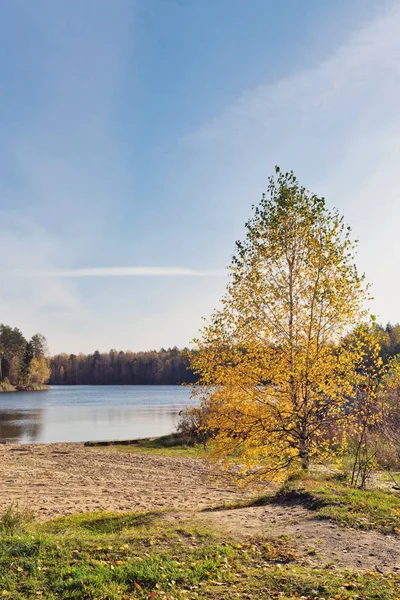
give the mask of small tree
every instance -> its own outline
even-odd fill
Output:
[[[349,442],[353,457],[351,472],[351,484],[364,488],[372,471],[377,467],[382,446],[382,429],[386,407],[386,399],[383,395],[378,393],[386,368],[380,355],[381,350],[380,341],[380,331],[375,328],[360,326],[346,341],[350,350],[359,360],[355,366],[354,377],[354,393],[349,403],[344,436]]]
[[[220,310],[216,310],[197,343],[197,351],[191,355],[191,366],[200,377],[194,393],[199,394],[208,411],[207,424],[214,437],[215,458],[224,460],[236,455],[242,472],[252,479],[280,479],[286,470],[299,464],[307,471],[311,460],[320,459],[329,452],[326,428],[345,416],[347,403],[353,391],[351,378],[356,358],[340,340],[345,332],[359,324],[365,316],[364,305],[367,295],[354,261],[355,244],[350,237],[350,231],[337,211],[328,211],[323,200],[301,187],[292,172],[284,174],[276,168],[277,179],[270,178],[268,194],[263,196],[252,217],[246,224],[247,234],[244,242],[236,242],[237,252],[230,267],[231,279]]]

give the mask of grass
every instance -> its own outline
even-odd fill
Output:
[[[183,527],[179,528],[169,526],[162,515],[154,513],[131,514],[117,515],[105,513],[61,518],[42,525],[33,526],[25,535],[0,536],[0,595],[18,600],[35,598],[62,599],[125,600],[129,598],[168,597],[173,589],[198,585],[222,569],[235,550],[229,546],[218,544],[210,533],[200,528]]]
[[[0,596],[14,600],[31,600],[40,598],[48,600],[99,600],[190,599],[194,600],[244,598],[295,600],[320,599],[331,600],[399,600],[400,576],[375,572],[362,574],[328,569],[312,569],[298,562],[287,539],[266,540],[257,538],[241,545],[225,539],[195,523],[173,524],[166,513],[153,513],[119,514],[105,513],[65,517],[42,524],[25,524],[25,530],[10,535],[3,532],[0,536]]]
[[[115,445],[106,447],[109,449],[113,449],[119,452],[130,453],[142,453],[165,456],[178,457],[202,458],[206,455],[202,445],[198,444],[194,445],[190,445],[184,437],[176,433],[155,438],[139,440],[138,443],[131,445]]]

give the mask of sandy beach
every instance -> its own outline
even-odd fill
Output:
[[[32,508],[40,521],[58,516],[81,512],[106,511],[139,511],[166,508],[197,510],[242,498],[244,493],[227,485],[221,478],[211,477],[211,471],[204,461],[183,457],[169,457],[130,452],[124,453],[111,448],[85,447],[81,442],[31,445],[0,445],[0,511],[5,509],[13,502]]]

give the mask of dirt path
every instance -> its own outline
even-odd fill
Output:
[[[393,570],[400,571],[400,537],[395,535],[391,536],[372,531],[355,530],[337,525],[331,521],[318,519],[313,512],[301,506],[291,505],[273,505],[202,513],[199,517],[202,521],[236,538],[243,539],[254,537],[275,537],[288,534],[299,555],[309,564],[316,566],[332,566],[369,571],[377,568],[382,571]]]
[[[0,512],[14,502],[33,509],[40,520],[78,512],[111,511],[115,512],[162,509],[175,509],[167,518],[182,520],[195,518],[222,531],[227,535],[240,539],[253,537],[289,535],[302,560],[312,565],[336,566],[367,570],[400,570],[400,537],[347,529],[330,522],[315,518],[315,513],[297,505],[284,506],[274,505],[219,511],[200,511],[225,503],[244,499],[248,494],[226,485],[222,478],[210,478],[210,470],[204,462],[195,459],[120,452],[106,448],[87,448],[80,444],[60,444],[15,446],[0,446]]]

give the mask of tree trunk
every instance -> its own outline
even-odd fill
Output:
[[[308,471],[309,467],[309,459],[308,452],[306,435],[302,434],[300,439],[300,443],[299,454],[301,460],[301,464],[303,471]]]

